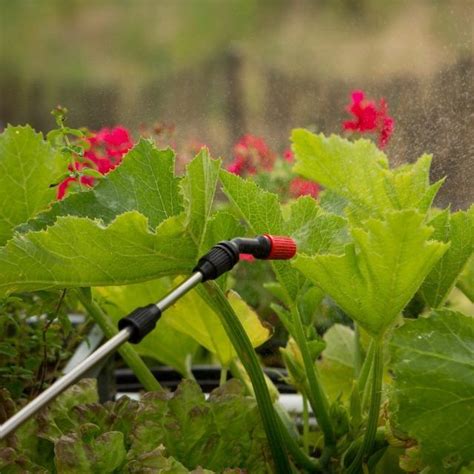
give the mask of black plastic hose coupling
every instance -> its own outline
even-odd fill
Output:
[[[280,236],[273,236],[266,234],[253,238],[235,238],[229,241],[223,241],[214,246],[207,254],[201,257],[193,271],[200,272],[203,276],[202,281],[212,280],[217,278],[224,273],[232,269],[239,260],[241,254],[248,254],[258,259],[290,259],[296,254],[296,245],[292,238]]]
[[[161,316],[161,311],[155,304],[151,304],[144,307],[137,308],[127,316],[119,320],[118,325],[119,331],[128,328],[132,330],[128,341],[135,344],[138,343],[155,328],[157,322]]]

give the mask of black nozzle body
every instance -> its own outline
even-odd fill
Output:
[[[255,238],[235,238],[229,241],[223,241],[214,246],[207,254],[201,257],[193,271],[202,273],[203,277],[203,281],[212,280],[217,278],[224,273],[232,269],[239,260],[241,254],[249,254],[258,259],[266,259],[270,255],[271,249],[271,242],[267,237],[262,235]]]

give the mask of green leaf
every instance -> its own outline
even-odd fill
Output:
[[[214,308],[210,308],[196,293],[191,292],[178,301],[162,316],[162,320],[170,327],[191,337],[218,357],[220,364],[227,367],[236,356],[236,353]],[[253,346],[257,347],[264,343],[271,335],[269,329],[262,325],[257,315],[240,297],[237,293],[230,291],[227,295],[230,303],[238,317]]]
[[[440,241],[450,242],[450,247],[444,255],[434,267],[430,273],[426,278],[420,290],[422,296],[429,306],[435,308],[441,306],[454,286],[456,282],[467,262],[473,253],[474,247],[474,205],[467,211],[461,211],[451,214],[446,210],[436,216],[429,224],[435,228],[433,238]]]
[[[104,177],[105,176],[98,171],[98,170],[91,168],[84,168],[81,170],[81,174],[83,175],[90,176],[97,179],[103,179]]]
[[[129,455],[134,457],[140,453],[151,451],[160,445],[164,445],[168,454],[190,469],[200,466],[222,473],[226,467],[248,469],[253,473],[266,473],[269,462],[269,450],[255,400],[250,397],[244,397],[244,388],[236,379],[212,392],[207,402],[197,383],[189,380],[182,382],[174,394],[156,393],[148,393],[143,398],[135,422],[135,428],[131,435],[132,443]]]
[[[341,308],[373,336],[381,335],[395,319],[413,296],[433,266],[448,248],[447,244],[429,240],[434,230],[423,223],[424,216],[412,210],[388,212],[385,220],[370,219],[365,222],[364,228],[352,226],[351,231],[354,243],[346,245],[344,255],[335,255],[297,256],[294,266],[332,297]]]
[[[53,205],[51,210],[40,215],[20,230],[39,230],[53,224],[59,216],[68,216],[87,217],[91,219],[99,219],[106,224],[110,223],[119,215],[129,211],[136,211],[148,218],[149,230],[154,230],[159,224],[168,218],[180,214],[183,210],[182,199],[179,189],[179,180],[174,173],[174,153],[171,149],[163,150],[158,150],[150,140],[141,139],[139,143],[124,156],[121,164],[108,174],[91,190],[84,192],[72,194]]]
[[[320,209],[315,200],[310,197],[303,197],[294,202],[289,209],[289,218],[285,221],[282,215],[277,195],[267,192],[260,188],[254,183],[222,170],[221,177],[224,191],[229,199],[249,225],[250,231],[256,235],[261,234],[289,235],[295,239],[299,251],[311,253],[316,252],[324,252],[336,247],[345,225],[345,220],[341,217],[326,213]],[[296,298],[296,294],[300,291],[305,279],[286,262],[272,262],[272,264],[278,279],[290,297]]]
[[[53,206],[51,210],[42,214],[22,228],[23,234],[17,234],[0,253],[0,260],[4,269],[0,277],[0,292],[6,292],[61,287],[120,285],[149,280],[169,275],[188,274],[196,263],[199,247],[207,246],[210,238],[215,239],[212,245],[240,229],[233,217],[219,213],[210,215],[219,162],[212,160],[204,150],[188,165],[188,173],[183,182],[183,191],[188,207],[184,213],[178,180],[173,173],[174,157],[172,150],[158,151],[148,140],[142,140],[124,159],[123,164],[110,173],[91,191],[74,194]]]
[[[21,436],[16,440],[14,448],[5,451],[0,447],[0,466],[8,466],[1,472],[26,472],[20,468],[30,468],[35,472],[42,472],[41,453],[46,450],[49,454],[49,461],[54,463],[58,472],[157,472],[186,473],[193,469],[198,473],[225,472],[243,472],[238,469],[258,474],[273,472],[269,448],[255,399],[245,395],[244,385],[234,379],[211,393],[207,401],[196,382],[188,380],[182,381],[175,392],[148,392],[142,396],[140,402],[131,401],[126,397],[105,404],[91,403],[90,393],[85,398],[81,396],[81,391],[89,391],[90,381],[81,382],[81,387],[74,387],[34,419],[32,425],[35,429],[29,433],[31,439],[40,440],[26,451],[21,441],[28,426],[23,426],[17,431]],[[44,472],[53,472],[55,467],[48,465]],[[76,402],[88,402],[78,405],[70,404],[76,395]]]
[[[296,158],[295,172],[330,189],[349,201],[351,205],[350,213],[355,214],[359,219],[374,216],[381,217],[386,210],[417,209],[424,213],[428,210],[442,181],[429,185],[429,173],[431,159],[430,155],[423,155],[416,163],[405,165],[393,170],[389,169],[387,157],[373,142],[363,139],[352,142],[336,135],[326,137],[322,134],[317,135],[302,129],[295,129],[292,134],[293,148]]]
[[[342,397],[342,399],[347,401],[351,393],[354,377],[354,365],[355,342],[354,331],[348,327],[340,324],[335,324],[324,334],[323,338],[326,343],[326,347],[317,363],[321,379],[329,397],[334,401]]]
[[[13,229],[18,225],[25,222],[39,212],[45,209],[51,201],[55,200],[56,190],[49,185],[56,183],[59,177],[64,171],[66,167],[52,147],[43,139],[42,134],[35,132],[30,126],[20,127],[8,126],[0,136],[0,200],[2,204],[0,208],[0,245],[4,244],[13,234]]]
[[[438,310],[431,313],[430,317],[416,320],[407,320],[403,326],[395,330],[390,344],[391,356],[391,366],[394,376],[394,383],[391,396],[390,409],[396,427],[418,441],[424,463],[434,468],[434,472],[457,472],[460,467],[469,463],[474,457],[473,433],[474,411],[474,319],[448,310]]]
[[[57,471],[64,474],[91,473],[98,474],[115,472],[122,465],[125,460],[126,453],[124,443],[123,434],[115,431],[100,434],[97,436],[93,433],[86,431],[82,433],[71,433],[63,436],[55,443],[55,463]],[[90,428],[94,431],[94,424]]]
[[[187,173],[182,183],[182,188],[187,207],[187,227],[189,232],[199,251],[208,250],[202,248],[203,240],[205,236],[207,224],[211,216],[212,206],[220,168],[220,160],[211,160],[207,149],[203,148],[192,162],[187,167]]]
[[[227,366],[236,355],[215,311],[211,308],[194,292],[190,292],[165,312],[158,322],[156,328],[137,347],[138,352],[145,356],[154,358],[172,366],[185,375],[189,374],[189,359],[195,352],[199,343],[215,355],[221,364]],[[115,287],[106,287],[98,289],[98,293],[110,302],[108,314],[116,321],[135,308],[157,301],[179,282],[166,278],[159,280],[151,281],[134,285]],[[255,312],[234,292],[229,292],[228,297],[231,304],[239,318],[252,343],[256,347],[264,343],[271,335],[269,329],[263,326]]]
[[[160,318],[155,329],[135,347],[140,355],[158,360],[174,368],[184,376],[189,375],[189,362],[199,346],[194,339],[181,332],[177,331],[166,322],[164,318]],[[132,285],[102,287],[95,290],[101,297],[105,298],[107,307],[107,314],[116,322],[136,308],[155,302],[169,291],[173,284],[168,277],[158,280],[154,280]]]
[[[162,474],[187,474],[191,472],[173,457],[168,457],[164,446],[160,445],[155,449],[149,452],[143,453],[138,455],[137,458],[127,463],[124,469],[125,474],[140,474],[146,472],[156,472]],[[200,474],[213,474],[213,471],[199,468],[191,473]]]
[[[149,231],[147,218],[134,210],[120,215],[108,227],[92,219],[71,216],[59,217],[54,225],[45,230],[16,236],[0,251],[0,262],[2,269],[0,276],[0,292],[12,292],[53,288],[115,285],[132,283],[153,279],[172,274],[184,274],[189,272],[194,264],[196,252],[193,243],[178,219],[172,218],[165,221],[157,228],[156,233]]]
[[[470,301],[474,303],[474,254],[468,261],[465,268],[460,276],[459,281],[458,279],[457,285],[462,292],[468,297]]]

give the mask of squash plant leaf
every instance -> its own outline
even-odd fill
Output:
[[[322,134],[317,135],[302,129],[295,129],[292,134],[293,148],[296,159],[294,171],[308,179],[318,182],[350,202],[349,212],[359,220],[372,216],[381,217],[386,210],[399,210],[411,208],[426,212],[430,206],[439,188],[442,184],[442,180],[430,186],[429,173],[431,159],[430,155],[423,155],[415,164],[408,164],[391,170],[386,156],[373,142],[363,139],[352,142],[336,135],[326,137]]]
[[[187,172],[181,184],[186,203],[187,225],[188,231],[195,243],[199,251],[206,250],[201,248],[204,237],[207,224],[210,218],[220,167],[220,160],[211,160],[207,148],[202,148],[196,158],[187,165]]]
[[[61,288],[70,287],[116,285],[138,282],[172,274],[187,273],[192,267],[196,253],[193,243],[179,219],[171,218],[163,222],[154,232],[150,232],[147,218],[135,210],[120,215],[107,227],[99,221],[87,218],[70,216],[58,217],[55,224],[45,230],[17,235],[7,243],[6,247],[0,249],[0,263],[2,267],[0,278],[0,292],[30,291],[57,287]]]
[[[421,295],[429,306],[433,308],[441,306],[444,302],[473,253],[474,247],[474,205],[467,211],[459,211],[451,215],[448,210],[443,211],[430,221],[429,225],[434,227],[435,231],[432,237],[439,241],[450,242],[450,247],[426,278],[420,290]]]
[[[70,216],[87,217],[91,219],[100,219],[103,223],[107,224],[114,220],[117,216],[128,211],[136,211],[148,218],[150,229],[155,229],[162,221],[183,211],[182,197],[179,191],[179,178],[174,175],[174,152],[170,149],[158,150],[150,140],[141,139],[138,144],[127,153],[119,166],[109,173],[93,188],[87,191],[69,195],[64,199],[55,203],[49,211],[41,214],[19,230],[40,230],[55,223],[58,216]]]
[[[225,171],[221,171],[221,181],[225,193],[247,223],[252,233],[256,235],[267,233],[278,235],[289,235],[295,239],[299,251],[310,253],[323,252],[338,249],[343,238],[344,229],[346,222],[344,218],[323,211],[313,198],[306,196],[300,198],[290,206],[288,219],[284,220],[280,207],[277,195],[264,190],[256,184]],[[305,280],[289,263],[290,262],[271,262],[278,279],[293,300],[301,288]]]
[[[326,343],[326,346],[317,362],[320,376],[326,390],[329,396],[333,401],[341,398],[347,400],[351,392],[353,384],[355,361],[354,363],[355,343],[354,331],[350,328],[339,324],[335,324],[324,334],[323,338]]]
[[[15,227],[31,218],[37,213],[45,209],[51,201],[55,200],[56,190],[51,185],[56,184],[60,177],[66,170],[66,165],[55,151],[43,138],[41,134],[35,132],[30,126],[18,127],[8,126],[0,136],[0,203],[0,246],[4,244],[12,235]]]
[[[210,307],[194,292],[190,292],[165,312],[158,322],[156,327],[142,342],[137,345],[137,349],[142,355],[158,359],[176,368],[183,374],[188,374],[187,361],[188,357],[194,354],[199,344],[203,346],[216,356],[222,365],[228,365],[236,356],[231,343],[218,317]],[[157,300],[179,283],[168,278],[133,285],[114,287],[106,287],[96,290],[109,301],[108,313],[113,319],[118,320],[136,307],[145,305]],[[270,330],[262,325],[256,313],[234,292],[228,293],[229,301],[240,320],[253,346],[257,347],[266,341],[271,335]],[[178,339],[180,344],[176,345]]]
[[[448,247],[448,244],[429,240],[434,230],[424,224],[424,216],[413,210],[388,212],[384,220],[370,219],[365,222],[363,227],[351,226],[351,234],[354,241],[346,246],[343,255],[323,255],[309,256],[301,255],[296,258],[294,266],[334,299],[339,306],[373,336],[380,335],[396,318],[418,289],[426,276]]]
[[[0,279],[0,292],[7,292],[62,287],[119,285],[153,279],[168,275],[186,274],[195,266],[200,244],[204,242],[207,229],[207,221],[199,225],[198,221],[210,214],[213,192],[206,189],[214,187],[220,161],[211,160],[207,152],[202,151],[188,167],[188,174],[181,194],[179,179],[174,174],[174,156],[171,150],[158,151],[149,140],[141,140],[139,144],[127,154],[122,164],[109,174],[91,191],[71,195],[23,227],[0,251],[0,259],[3,269]],[[194,203],[184,212],[182,194],[186,197],[186,203]]]
[[[396,428],[402,431],[419,442],[423,460],[436,472],[455,473],[463,465],[467,465],[474,457],[473,431],[474,417],[474,319],[457,312],[442,309],[432,312],[428,318],[420,318],[416,320],[406,320],[404,325],[394,331],[390,344],[391,356],[391,366],[394,376],[394,383],[391,395],[390,409]]]
[[[457,287],[468,297],[470,301],[474,303],[474,254],[468,261],[457,283]]]
[[[233,347],[218,316],[197,293],[191,292],[182,298],[162,316],[163,321],[170,327],[191,337],[217,357],[221,365],[226,366],[237,356]],[[261,323],[257,315],[237,293],[230,291],[227,295],[229,302],[237,315],[253,346],[257,347],[264,343],[271,335],[271,331]]]
[[[143,356],[155,359],[174,368],[184,376],[189,375],[189,361],[196,351],[198,346],[194,339],[181,332],[177,331],[164,321],[164,318],[160,318],[155,329],[139,343],[135,346],[138,353]],[[164,278],[130,285],[101,287],[94,290],[95,294],[104,306],[108,315],[116,322],[136,308],[155,302],[169,291],[172,286],[170,278]],[[175,343],[179,340],[179,344]]]

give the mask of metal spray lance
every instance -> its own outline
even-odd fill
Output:
[[[0,426],[0,440],[12,433],[20,426],[79,379],[92,368],[119,348],[124,342],[138,343],[155,328],[157,322],[165,310],[171,306],[199,283],[215,279],[233,268],[238,262],[241,254],[248,254],[258,259],[264,259],[271,260],[275,259],[284,260],[290,259],[296,254],[296,244],[290,237],[276,236],[265,234],[254,238],[236,238],[218,243],[206,254],[200,258],[191,276],[179,285],[159,301],[136,309],[118,322],[119,333],[105,343],[68,373],[59,379],[52,385],[13,416]]]

